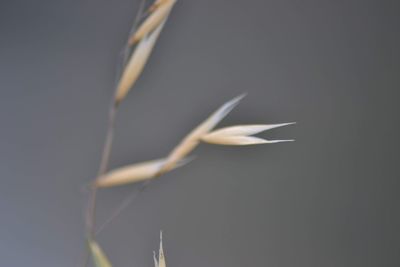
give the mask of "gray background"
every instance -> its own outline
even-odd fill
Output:
[[[155,181],[98,238],[115,266],[152,266],[152,251],[158,247],[158,230],[164,229],[168,267],[243,266],[297,267],[322,266],[359,267],[400,265],[399,170],[399,64],[399,1],[270,0],[266,1],[209,1],[181,0],[177,5],[138,84],[121,107],[117,122],[116,140],[111,162],[113,167],[163,156],[191,129],[222,103],[244,91],[249,94],[221,125],[298,121],[297,125],[266,133],[264,137],[295,138],[297,142],[253,147],[226,147],[203,145],[195,152],[198,158],[194,162]],[[83,207],[88,197],[84,187],[95,175],[105,131],[107,110],[112,91],[119,56],[138,5],[136,0],[40,0],[1,0],[0,5],[0,152],[0,215],[0,266],[76,266],[83,249]],[[100,191],[99,221],[103,220],[135,186]]]

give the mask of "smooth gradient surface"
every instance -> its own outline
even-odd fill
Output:
[[[253,147],[229,147],[202,145],[195,153],[196,161],[155,181],[98,236],[98,240],[115,266],[153,267],[152,251],[157,249],[159,229],[163,230],[168,267],[254,266],[283,267],[373,267],[378,266],[395,267],[400,265],[399,124],[400,46],[398,1],[271,0],[265,1],[208,1],[180,0],[177,4],[137,85],[122,105],[118,117],[115,143],[111,163],[112,167],[165,156],[183,136],[224,102],[243,92],[249,94],[220,126],[247,123],[276,123],[298,121],[297,125],[264,133],[262,137],[295,138],[297,142]],[[112,92],[120,51],[125,41],[138,6],[137,0],[61,0],[55,1],[1,0],[0,5],[0,177],[0,266],[61,267],[77,266],[84,244],[83,208],[87,199],[86,186],[96,173],[105,132],[107,111]],[[100,191],[99,223],[103,221],[110,213],[136,186]]]

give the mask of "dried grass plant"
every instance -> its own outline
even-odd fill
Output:
[[[194,129],[187,134],[177,146],[167,155],[158,159],[125,166],[108,171],[108,164],[112,146],[114,127],[114,123],[118,108],[135,84],[143,70],[166,22],[177,0],[156,0],[147,8],[144,0],[142,0],[132,30],[125,47],[122,65],[123,69],[115,89],[115,93],[110,106],[107,132],[97,176],[90,187],[90,193],[86,215],[87,252],[81,266],[88,266],[91,253],[93,262],[96,267],[111,267],[112,264],[96,241],[96,234],[100,231],[126,206],[132,201],[132,197],[128,198],[104,224],[97,228],[96,223],[96,205],[97,193],[99,189],[141,182],[144,187],[147,182],[190,162],[190,153],[203,142],[221,145],[237,145],[235,146],[265,144],[292,141],[294,140],[268,140],[253,136],[264,131],[292,124],[293,123],[238,125],[215,130],[214,129],[222,119],[228,115],[230,111],[236,107],[245,96],[244,94],[234,98],[220,107]],[[155,267],[166,267],[161,234],[158,260],[154,252],[154,259]]]

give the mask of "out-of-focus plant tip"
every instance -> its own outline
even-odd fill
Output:
[[[95,241],[91,240],[87,242],[89,242],[89,247],[92,255],[93,261],[96,267],[112,267],[112,265],[101,248],[100,247]],[[160,231],[160,240],[158,256],[158,260],[157,260],[155,251],[153,251],[153,258],[155,267],[166,267],[165,254],[164,255],[163,242],[162,231]]]
[[[94,261],[96,267],[112,267],[111,263],[110,262],[102,250],[99,246],[95,241],[89,241],[89,245],[93,260],[93,263]]]
[[[160,242],[159,249],[158,262],[156,258],[156,254],[157,253],[153,252],[153,256],[155,267],[166,267],[165,255],[164,254],[163,245],[162,230],[160,233]]]

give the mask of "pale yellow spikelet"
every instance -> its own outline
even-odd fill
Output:
[[[172,8],[176,2],[176,0],[163,0],[159,1],[156,1],[152,7],[150,7],[151,13],[144,22],[140,25],[138,29],[134,34],[128,41],[129,45],[135,44],[143,38],[161,24],[168,16]]]
[[[112,267],[111,263],[110,262],[102,250],[99,246],[95,241],[89,241],[89,245],[92,256],[94,262],[96,267]]]
[[[268,143],[268,141],[261,138],[249,136],[227,136],[225,137],[204,138],[204,140],[208,143],[222,145],[248,145],[263,144]]]
[[[157,0],[149,7],[148,11],[151,12],[153,12],[161,5],[169,1],[170,0]]]
[[[268,140],[256,137],[250,136],[264,131],[293,124],[295,123],[282,123],[280,124],[241,125],[228,127],[216,130],[203,136],[202,136],[201,140],[205,142],[213,144],[228,145],[248,145],[263,144],[285,142],[292,141],[294,140]]]
[[[216,130],[211,133],[208,134],[208,136],[215,136],[222,135],[220,136],[232,135],[230,136],[247,135],[245,136],[257,134],[262,132],[265,131],[293,124],[295,123],[293,122],[289,123],[271,124],[263,124],[243,125],[239,125],[226,127],[219,129]]]
[[[167,158],[167,160],[158,173],[161,174],[167,172],[174,168],[177,162],[178,162],[192,151],[200,142],[201,137],[208,133],[234,108],[245,95],[243,94],[233,99],[226,103],[222,106],[216,111],[207,119],[188,134],[172,151]]]
[[[153,178],[160,168],[165,162],[165,159],[159,159],[155,160],[144,162],[134,164],[118,168],[111,171],[101,177],[95,182],[98,187],[110,187],[115,186],[147,180]]]
[[[148,180],[156,177],[159,170],[165,164],[166,160],[165,158],[155,160],[138,163],[118,168],[110,171],[96,180],[96,187],[111,187],[116,186]],[[181,167],[187,163],[192,159],[182,159],[174,165],[174,168]]]
[[[164,21],[148,36],[140,41],[129,60],[123,72],[117,88],[115,99],[117,105],[124,99],[139,77],[142,72],[145,65],[152,51],[162,29],[166,21]]]

